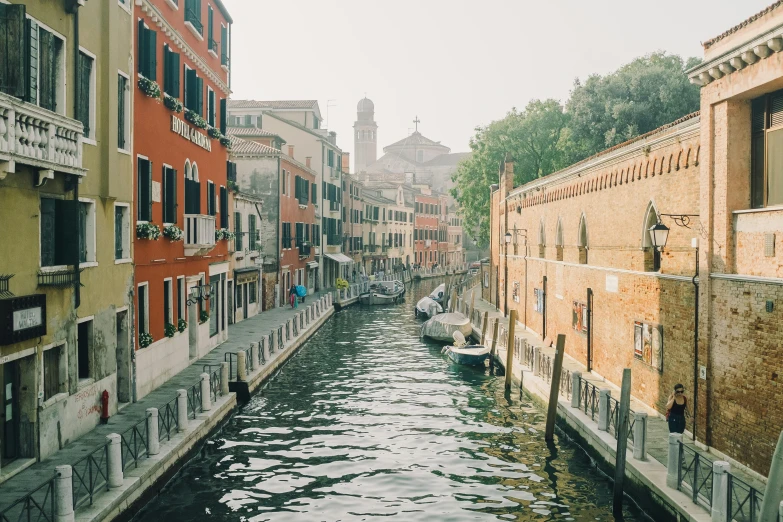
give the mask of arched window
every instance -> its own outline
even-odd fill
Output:
[[[538,241],[539,243],[539,257],[544,259],[545,255],[545,246],[546,242],[544,222],[542,218],[540,224]]]
[[[644,252],[644,271],[659,271],[661,268],[661,254],[659,250],[654,247],[650,233],[650,228],[660,221],[658,212],[652,200],[646,210],[644,218],[642,234],[642,248]]]
[[[586,219],[584,214],[582,214],[579,225],[578,238],[579,259],[579,263],[584,264],[588,263],[587,251],[588,253],[588,237],[587,230]]]
[[[184,171],[185,177],[185,179],[192,179],[191,165],[189,159],[186,159]]]
[[[200,184],[198,181],[198,168],[195,162],[191,163],[186,159],[185,166],[185,214],[200,214]]]
[[[563,261],[563,251],[564,245],[563,236],[562,221],[558,218],[557,226],[556,231],[556,259],[559,261]]]

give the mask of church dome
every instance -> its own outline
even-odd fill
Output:
[[[358,102],[357,108],[357,112],[374,112],[374,103],[369,99],[365,97]]]

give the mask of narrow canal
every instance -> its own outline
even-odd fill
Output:
[[[581,449],[562,438],[549,446],[544,440],[545,412],[514,393],[509,401],[503,394],[503,380],[484,371],[453,365],[440,352],[440,346],[419,339],[419,321],[413,318],[414,302],[436,285],[425,281],[411,288],[404,303],[390,307],[351,307],[334,315],[263,391],[254,396],[138,516],[135,520],[188,521],[330,521],[388,519],[405,521],[520,520],[615,520],[611,513],[611,481],[594,469]],[[630,505],[623,516],[626,521],[650,520]]]

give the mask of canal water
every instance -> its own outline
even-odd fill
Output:
[[[135,520],[186,521],[333,521],[390,519],[404,521],[544,520],[615,521],[611,513],[612,483],[594,467],[579,447],[559,436],[552,445],[544,441],[545,412],[525,398],[503,396],[503,379],[481,370],[453,365],[441,353],[441,347],[418,338],[420,322],[413,315],[416,299],[432,290],[436,282],[415,283],[404,303],[388,307],[354,306],[335,314],[270,383],[237,413],[137,516]],[[622,517],[627,521],[650,520],[630,504]]]

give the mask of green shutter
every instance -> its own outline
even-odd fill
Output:
[[[137,69],[139,73],[143,75],[145,73],[144,68],[146,61],[146,52],[147,42],[144,24],[143,20],[139,19],[137,26],[138,49],[137,62]]]
[[[147,70],[147,78],[154,81],[157,81],[157,47],[156,38],[157,34],[156,31],[151,30],[147,30],[148,41]]]
[[[227,106],[227,99],[220,98],[220,114],[219,118],[220,124],[220,130],[222,134],[226,133]]]
[[[192,111],[198,111],[198,96],[197,92],[198,88],[198,80],[196,70],[185,68],[185,106]]]
[[[23,99],[26,95],[27,77],[26,67],[28,56],[27,51],[29,47],[26,43],[27,38],[26,29],[26,9],[24,4],[16,5],[0,4],[0,56],[4,57],[0,65],[0,90],[12,96]]]
[[[215,95],[214,91],[209,90],[208,93],[208,124],[213,127],[215,126]]]
[[[37,23],[31,19],[27,19],[27,38],[26,47],[28,51],[27,66],[27,96],[26,100],[30,103],[37,104],[38,79],[39,53],[39,35]]]
[[[80,257],[80,241],[81,219],[80,205],[78,201],[70,200],[59,200],[56,205],[55,242],[55,265],[77,265]],[[73,226],[74,223],[78,223],[78,226]]]
[[[140,157],[137,161],[137,190],[138,194],[137,209],[137,220],[142,221],[151,221],[151,209],[152,205],[151,190],[151,173],[152,163]]]
[[[221,49],[221,65],[229,66],[228,53],[228,31],[226,26],[221,25],[221,43],[220,41]]]
[[[93,63],[93,59],[79,52],[79,86],[77,102],[77,119],[83,123],[85,137],[91,137],[90,126],[90,81]]]
[[[197,111],[199,115],[204,116],[204,97],[203,82],[203,78],[196,76],[196,90],[198,98],[197,101]]]
[[[208,49],[212,50],[212,43],[214,34],[213,31],[213,10],[210,5],[208,8]]]
[[[220,186],[220,228],[228,228],[228,218],[229,214],[228,203],[228,192],[226,187]]]
[[[39,28],[39,75],[40,79],[39,90],[39,100],[40,106],[51,111],[56,111],[56,64],[55,39],[54,34]]]

